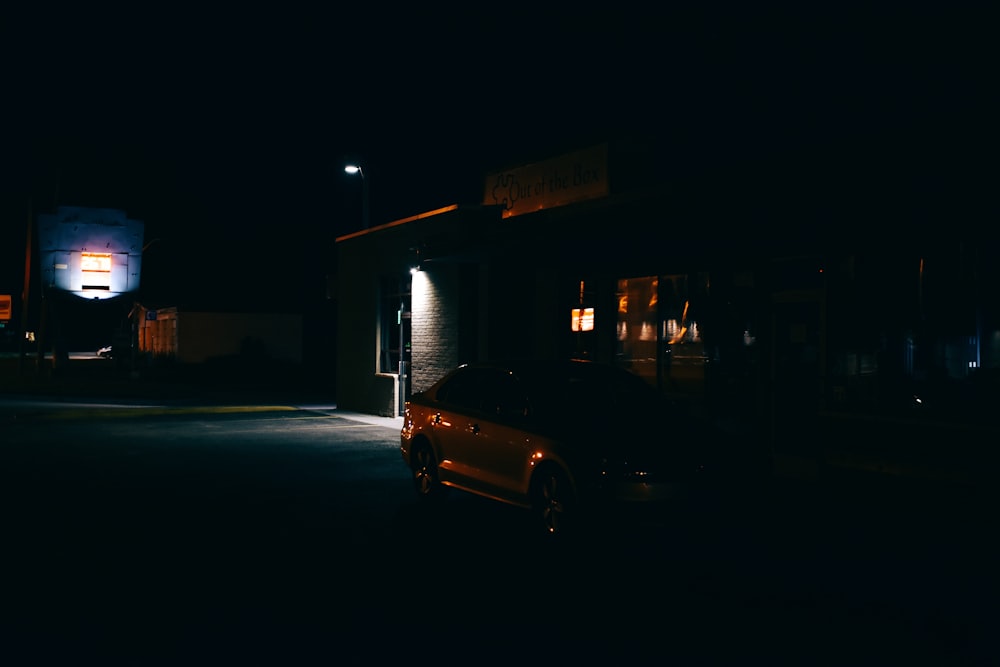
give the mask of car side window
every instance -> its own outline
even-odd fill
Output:
[[[477,369],[463,369],[455,374],[440,387],[435,397],[438,401],[455,408],[478,409],[482,399],[481,374]]]
[[[509,418],[525,416],[528,401],[518,382],[508,374],[496,369],[478,368],[468,368],[457,373],[440,387],[435,397],[440,402],[452,408],[474,410],[490,415],[497,415]]]

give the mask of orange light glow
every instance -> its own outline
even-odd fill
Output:
[[[686,323],[689,305],[690,301],[685,301],[685,303],[681,319],[681,326],[677,333],[670,339],[669,344],[673,345],[682,340],[686,334],[688,330]]]
[[[571,328],[573,332],[586,331],[592,331],[594,327],[594,308],[584,308],[582,309],[572,309],[572,315]]]

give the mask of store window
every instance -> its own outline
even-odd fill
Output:
[[[657,365],[658,277],[652,276],[618,280],[616,296],[617,303],[616,354],[617,364],[630,370],[655,385],[657,385]]]
[[[697,392],[703,390],[706,353],[699,317],[706,301],[708,280],[707,274],[678,274],[670,275],[637,277],[617,280],[617,339],[616,362],[658,387]]]
[[[596,343],[595,324],[596,311],[595,306],[595,295],[591,288],[592,283],[580,279],[573,305],[570,311],[570,330],[573,336],[574,357],[585,359],[592,357]]]
[[[399,372],[400,360],[409,364],[411,294],[409,277],[383,276],[380,283],[379,355],[379,365],[378,372],[395,374]]]

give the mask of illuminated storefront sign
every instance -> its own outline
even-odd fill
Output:
[[[488,176],[485,185],[484,205],[502,205],[504,218],[590,199],[604,197],[609,194],[608,173],[608,148],[606,143],[592,148],[579,151],[557,158],[524,166]]]

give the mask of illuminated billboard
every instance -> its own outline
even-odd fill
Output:
[[[120,210],[77,207],[58,207],[54,215],[40,215],[38,224],[40,272],[46,289],[68,292],[87,299],[107,299],[139,290],[144,228],[143,222],[131,220]]]

